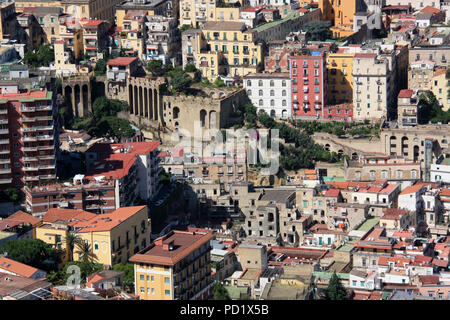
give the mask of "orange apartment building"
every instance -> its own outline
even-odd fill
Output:
[[[0,86],[0,187],[6,187],[10,186],[21,188],[26,184],[46,183],[55,180],[56,174],[55,154],[58,147],[58,129],[56,120],[57,108],[53,100],[53,92],[44,90],[20,92],[18,84],[8,83]]]
[[[363,10],[363,0],[319,0],[319,8],[321,11],[322,16],[322,20],[327,21],[331,21],[331,27],[330,29],[333,33],[333,37],[341,37],[348,36],[354,33],[353,30],[353,18],[355,13]]]

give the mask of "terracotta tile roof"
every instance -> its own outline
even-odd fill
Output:
[[[20,290],[27,292],[30,292],[36,289],[41,288],[48,288],[52,285],[43,279],[34,279],[17,276],[5,273],[0,273],[0,296],[6,296],[14,293]]]
[[[400,194],[401,195],[409,194],[413,193],[417,193],[423,186],[423,184],[417,184],[415,185],[406,187]]]
[[[440,12],[442,11],[438,9],[431,6],[427,6],[425,7],[419,12],[424,13],[430,13],[435,14]]]
[[[443,68],[438,68],[434,73],[434,75],[432,76],[436,77],[446,73],[447,69]]]
[[[378,54],[370,53],[356,53],[354,57],[357,58],[375,58],[377,55]]]
[[[435,258],[432,260],[432,264],[439,267],[447,268],[449,264],[449,261],[448,260],[444,260]]]
[[[108,60],[107,64],[110,66],[127,66],[137,60],[137,57],[119,57],[112,59]]]
[[[21,263],[11,259],[5,257],[1,257],[0,260],[0,272],[4,271],[8,271],[20,276],[28,278],[40,270],[31,266]]]
[[[419,275],[418,277],[419,283],[424,284],[438,284],[439,282],[439,276],[437,275]]]
[[[12,228],[23,224],[23,222],[16,220],[8,219],[10,220],[4,219],[6,220],[0,220],[0,231],[3,231],[8,230]]]
[[[399,220],[402,216],[406,214],[406,210],[402,209],[392,208],[386,208],[382,210],[384,214],[382,215],[381,219],[390,220]]]
[[[84,28],[85,27],[97,27],[104,22],[104,20],[100,20],[90,19],[88,20],[82,20],[80,21]]]
[[[398,237],[406,239],[407,238],[412,238],[413,236],[413,232],[397,231],[393,233],[393,237]]]
[[[120,153],[116,154],[112,154],[104,160],[100,161],[94,165],[90,169],[86,174],[86,179],[94,179],[92,178],[103,176],[107,179],[119,179],[124,177],[128,175],[129,171],[137,159],[136,154],[133,153],[129,154]]]
[[[195,250],[206,243],[208,243],[214,236],[210,233],[201,233],[174,230],[166,235],[155,240],[151,245],[129,259],[130,262],[139,263],[145,263],[161,265],[172,266],[187,256]],[[170,245],[172,242],[172,250],[170,250]]]
[[[4,220],[10,220],[8,219],[19,221],[23,222],[21,223],[29,224],[33,225],[33,226],[40,223],[40,219],[29,214],[23,211],[20,210],[11,215],[7,218]]]
[[[326,197],[338,197],[340,193],[340,190],[338,189],[330,189],[326,191],[324,195]]]
[[[414,92],[412,91],[414,90],[404,89],[400,91],[398,95],[398,98],[410,98],[413,94]]]
[[[77,233],[108,231],[116,227],[123,222],[139,212],[147,206],[133,206],[131,207],[124,207],[117,209],[113,212],[99,215],[94,215],[94,217],[88,220],[78,222],[73,224],[73,226],[76,230]]]
[[[92,218],[96,216],[95,214],[82,210],[78,209],[69,209],[51,208],[43,217],[43,222],[52,223],[58,221],[64,221],[70,223],[74,221],[78,221],[83,219],[87,220]]]

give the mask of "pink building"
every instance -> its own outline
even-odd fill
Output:
[[[289,57],[291,85],[292,95],[292,100],[293,116],[317,118],[324,118],[324,105],[327,99],[326,95],[327,89],[326,85],[327,79],[325,52],[304,50],[303,52],[294,53]]]
[[[332,105],[328,106],[328,105],[324,107],[324,118],[326,119],[335,120],[339,121],[340,120],[348,121],[347,120],[351,121],[353,117],[353,105],[351,104],[341,104],[337,105]]]

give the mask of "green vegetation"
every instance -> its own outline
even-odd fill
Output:
[[[313,21],[315,22],[310,22],[305,24],[303,27],[303,31],[307,32],[306,33],[306,39],[309,41],[324,41],[331,38],[332,34],[329,28],[331,24],[330,21]]]
[[[316,132],[324,132],[335,135],[340,136],[347,134],[353,136],[370,135],[379,136],[380,128],[380,124],[371,125],[364,123],[358,123],[354,122],[350,123],[344,122],[330,122],[310,121],[298,120],[294,122],[295,127],[301,129],[306,133],[310,135]]]
[[[12,202],[16,204],[22,203],[25,199],[25,195],[23,191],[19,189],[13,188],[6,188],[8,189],[1,190],[0,193],[0,202]]]
[[[187,30],[193,29],[197,29],[190,25],[183,25],[183,26],[179,28],[180,33],[181,33]]]
[[[132,263],[128,263],[124,264],[120,263],[121,264],[116,264],[113,266],[113,270],[123,272],[123,278],[124,288],[126,291],[131,293],[134,292],[134,280],[135,282],[134,275],[134,266]]]
[[[53,48],[49,45],[42,45],[38,48],[37,52],[32,51],[28,51],[25,53],[23,61],[28,65],[34,67],[49,66],[50,63],[54,61],[54,52]]]
[[[64,239],[67,248],[69,259],[69,261],[73,261],[73,255],[75,246],[80,246],[83,244],[83,240],[76,234],[71,232],[69,232]]]
[[[95,77],[96,76],[102,76],[106,74],[107,65],[107,61],[103,59],[99,59],[96,64],[94,70]]]
[[[76,247],[75,254],[76,252],[79,256],[80,261],[86,264],[92,264],[97,261],[98,261],[98,257],[97,256],[93,251],[90,244],[86,242],[82,241],[76,243]]]
[[[190,72],[188,73],[195,72],[197,71],[197,70],[195,66],[196,65],[191,64],[187,64],[185,68],[185,72]]]
[[[128,121],[117,117],[117,113],[124,110],[127,110],[128,106],[125,102],[118,100],[113,100],[103,97],[99,97],[94,101],[93,108],[93,115],[85,118],[72,117],[66,114],[64,121],[65,125],[68,129],[79,130],[87,130],[88,134],[98,137],[102,136],[116,138],[126,137],[128,138],[134,136],[135,130],[130,125]]]
[[[90,263],[79,261],[73,261],[65,264],[62,270],[58,271],[54,271],[50,272],[47,276],[47,280],[54,285],[66,285],[70,277],[75,274],[73,272],[68,272],[68,268],[73,265],[80,267],[80,283],[85,285],[87,277],[93,273],[98,271],[103,270],[103,264],[98,264]]]
[[[185,92],[190,86],[193,81],[193,80],[188,74],[183,71],[182,72],[178,72],[174,74],[169,83],[174,91],[179,93],[181,92]]]
[[[339,278],[336,273],[335,271],[329,281],[329,285],[325,290],[325,296],[326,300],[345,300],[348,298],[348,294],[345,288],[342,284]]]
[[[22,239],[20,240],[9,240],[0,246],[0,253],[7,253],[7,257],[19,262],[47,271],[54,270],[59,262],[59,257],[57,251],[55,250],[48,244],[39,239]]]
[[[221,282],[216,281],[213,288],[213,300],[231,300],[228,292]]]
[[[153,60],[147,64],[146,68],[152,75],[153,76],[160,76],[164,73],[162,61],[158,60]]]
[[[215,85],[219,88],[223,87],[225,86],[225,82],[219,77],[218,76],[214,82]]]
[[[437,100],[432,91],[427,91],[419,95],[419,109],[418,116],[419,124],[436,123],[440,122],[445,124],[449,123],[450,119],[450,110],[444,111],[443,112],[442,107]]]

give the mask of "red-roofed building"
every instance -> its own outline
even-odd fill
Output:
[[[108,42],[108,32],[109,26],[107,21],[102,20],[86,19],[79,20],[83,30],[83,42],[84,54],[92,58],[96,58],[98,52],[101,52],[105,49]]]
[[[44,224],[36,229],[36,238],[50,244],[56,249],[60,250],[63,262],[70,258],[69,255],[73,254],[73,260],[76,261],[81,259],[80,249],[77,245],[73,253],[67,248],[65,238],[69,232],[76,234],[83,242],[88,244],[91,250],[97,257],[96,262],[111,266],[118,263],[126,263],[131,255],[146,247],[151,241],[151,226],[148,217],[148,211],[146,206],[135,206],[133,207],[122,207],[110,213],[100,214],[94,214],[82,210],[64,209],[51,209],[43,218]]]
[[[403,89],[399,92],[398,97],[398,120],[399,127],[403,128],[412,126],[416,126],[418,123],[418,104],[419,100],[416,93],[412,90]]]
[[[107,80],[119,81],[124,82],[130,76],[135,76],[138,69],[138,57],[119,57],[112,59],[108,60],[107,65]]]
[[[159,175],[161,171],[159,153],[159,148],[160,142],[154,142],[149,141],[145,142],[139,142],[112,144],[100,143],[94,145],[86,151],[86,165],[88,172],[86,178],[90,180],[120,180],[127,184],[135,184],[131,189],[125,189],[128,193],[134,191],[138,192],[141,199],[148,199],[156,193],[159,186]],[[123,188],[128,188],[124,185]]]
[[[380,219],[379,225],[388,229],[402,230],[407,229],[414,224],[413,217],[405,210],[401,209],[387,208],[383,208],[383,215]]]
[[[0,257],[0,272],[17,276],[33,279],[46,279],[46,272],[41,270],[22,263],[16,261],[5,257]]]
[[[148,247],[131,257],[129,261],[135,264],[135,293],[139,296],[141,300],[200,300],[207,299],[211,294],[213,283],[211,275],[210,254],[211,249],[210,245],[210,241],[214,236],[210,233],[178,231],[174,230],[164,236],[157,239]],[[154,281],[155,285],[152,290],[145,290],[148,286],[147,277],[151,277]],[[182,283],[182,286],[174,286],[173,283]],[[193,279],[193,281],[187,281],[187,279]]]

